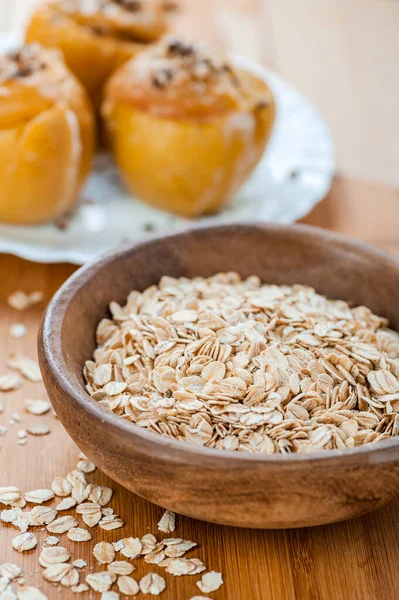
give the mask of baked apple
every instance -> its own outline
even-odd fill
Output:
[[[94,119],[90,102],[83,87],[67,69],[59,52],[44,49],[35,44],[0,57],[0,221],[13,224],[32,224],[44,222],[55,218],[70,210],[76,203],[81,188],[90,169],[94,145]]]
[[[130,192],[154,206],[186,217],[194,217],[219,211],[249,176],[263,155],[274,122],[275,106],[272,92],[263,80],[244,70],[235,68],[224,56],[201,44],[190,44],[167,37],[130,60],[115,73],[107,84],[102,112],[111,143],[122,178]]]
[[[26,33],[26,42],[38,42],[47,47],[58,47],[63,53],[67,65],[83,84],[96,106],[99,104],[104,83],[114,70],[149,44],[163,35],[167,29],[167,20],[168,5],[158,0],[50,0],[37,8],[32,17]]]

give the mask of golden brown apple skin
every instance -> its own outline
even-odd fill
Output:
[[[24,225],[38,224],[54,219],[72,209],[78,200],[80,191],[90,169],[95,143],[95,129],[93,112],[85,91],[77,80],[63,66],[60,59],[57,75],[62,77],[62,85],[48,73],[41,78],[40,73],[35,76],[33,82],[13,80],[1,84],[0,107],[0,222]]]
[[[111,79],[107,90],[103,113],[115,156],[123,181],[130,192],[155,207],[186,217],[196,217],[217,212],[226,204],[236,190],[243,184],[260,161],[270,136],[275,118],[275,105],[270,91],[261,80],[251,81],[257,89],[264,87],[269,100],[266,105],[237,107],[232,110],[219,111],[206,115],[202,106],[197,115],[180,116],[175,110],[173,115],[160,115],[140,103],[139,107],[129,99],[127,94],[119,93],[118,81]],[[122,77],[120,71],[114,78]],[[190,110],[195,111],[191,103]]]
[[[125,40],[115,34],[110,34],[101,33],[100,27],[103,22],[99,19],[95,20],[91,29],[87,23],[76,17],[62,12],[62,1],[42,4],[34,11],[26,32],[26,43],[36,42],[46,47],[58,48],[63,54],[66,64],[83,85],[96,108],[100,107],[104,84],[115,70],[146,47],[152,39],[156,39],[166,31],[166,26],[162,20],[154,26],[153,35],[142,35],[143,39],[129,39],[125,31]],[[98,24],[98,33],[96,29],[97,20]]]

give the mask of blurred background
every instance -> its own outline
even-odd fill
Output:
[[[223,43],[226,48],[242,53],[269,66],[294,85],[313,102],[330,126],[337,151],[338,176],[327,199],[305,221],[330,228],[362,238],[399,253],[399,235],[397,229],[399,210],[399,124],[398,108],[399,92],[399,0],[257,0],[188,0],[184,4],[184,15],[177,17],[177,28],[187,36]],[[37,0],[0,0],[0,32],[22,26]]]

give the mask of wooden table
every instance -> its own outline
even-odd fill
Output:
[[[399,3],[392,0],[363,0],[359,18],[364,29],[352,31],[365,49],[363,57],[354,41],[348,42],[348,32],[354,19],[354,5],[360,5],[360,0],[347,4],[349,23],[340,0],[287,0],[283,3],[271,0],[266,4],[257,0],[195,0],[179,19],[178,28],[190,35],[205,37],[264,60],[294,82],[314,100],[330,120],[337,143],[340,175],[336,179],[330,194],[303,222],[354,235],[399,254],[398,215],[399,211],[398,140],[398,120],[393,118],[399,92],[394,45],[399,46],[394,24],[399,17]],[[225,586],[209,596],[216,600],[392,600],[399,597],[397,569],[399,558],[399,501],[371,515],[350,522],[324,527],[287,531],[252,531],[215,526],[179,517],[176,535],[199,542],[198,556],[212,569],[223,572]],[[78,451],[53,414],[36,418],[23,412],[22,403],[25,398],[46,396],[42,384],[26,383],[20,391],[0,395],[4,410],[0,417],[0,424],[8,426],[8,433],[0,439],[0,486],[15,485],[27,490],[48,487],[54,476],[65,474],[76,465]],[[6,304],[8,294],[17,289],[44,290],[47,301],[74,269],[72,265],[40,265],[3,255],[0,259],[0,374],[6,372],[5,361],[11,351],[22,351],[33,358],[36,353],[36,336],[43,305],[20,314]],[[111,505],[127,524],[123,529],[111,533],[95,528],[92,543],[77,544],[61,538],[74,554],[87,560],[86,573],[97,565],[91,553],[94,542],[157,531],[156,524],[163,511],[136,497],[97,472],[89,476],[91,480],[108,484],[116,491]],[[327,57],[333,59],[343,40],[347,42],[343,77],[334,61],[329,73],[346,80],[353,74],[348,115],[333,110],[342,106],[341,95],[336,85],[313,81],[321,72],[321,63]],[[10,527],[0,527],[0,562],[15,562],[23,566],[28,582],[42,584],[37,551],[20,555],[11,549],[11,539],[17,530]],[[188,600],[199,592],[195,585],[196,577],[167,577],[167,590],[160,596],[166,600]],[[383,71],[388,75],[386,89],[391,95],[382,97],[372,84],[380,76],[370,65],[370,58],[376,49],[365,44],[368,36],[377,41],[378,56],[384,54]],[[51,434],[44,437],[30,437],[26,446],[17,445],[17,431],[36,421],[45,421],[51,428]],[[14,12],[0,13],[0,27],[6,28],[24,17],[24,9],[33,0],[16,0]],[[361,115],[365,115],[370,132],[376,132],[377,116],[366,108],[374,103],[387,103],[378,118],[385,137],[368,141]],[[80,597],[45,583],[42,588],[50,599],[68,600]],[[18,341],[8,335],[9,326],[16,322],[26,323],[28,335]],[[361,98],[366,75],[370,75],[370,94],[356,111],[353,98]],[[150,571],[164,572],[137,561],[137,578]],[[23,420],[13,426],[8,425],[14,411],[20,412]],[[46,538],[46,532],[38,531],[39,540]],[[100,597],[93,593],[81,597]],[[317,42],[320,52],[311,45]]]

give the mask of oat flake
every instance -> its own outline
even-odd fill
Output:
[[[212,571],[211,572],[205,573],[200,581],[196,582],[196,585],[200,588],[201,592],[206,593],[210,593],[219,589],[223,583],[222,575],[218,572]]]
[[[139,586],[142,593],[146,594],[159,595],[164,591],[166,587],[166,583],[164,578],[155,573],[149,573],[143,577],[140,581]]]

